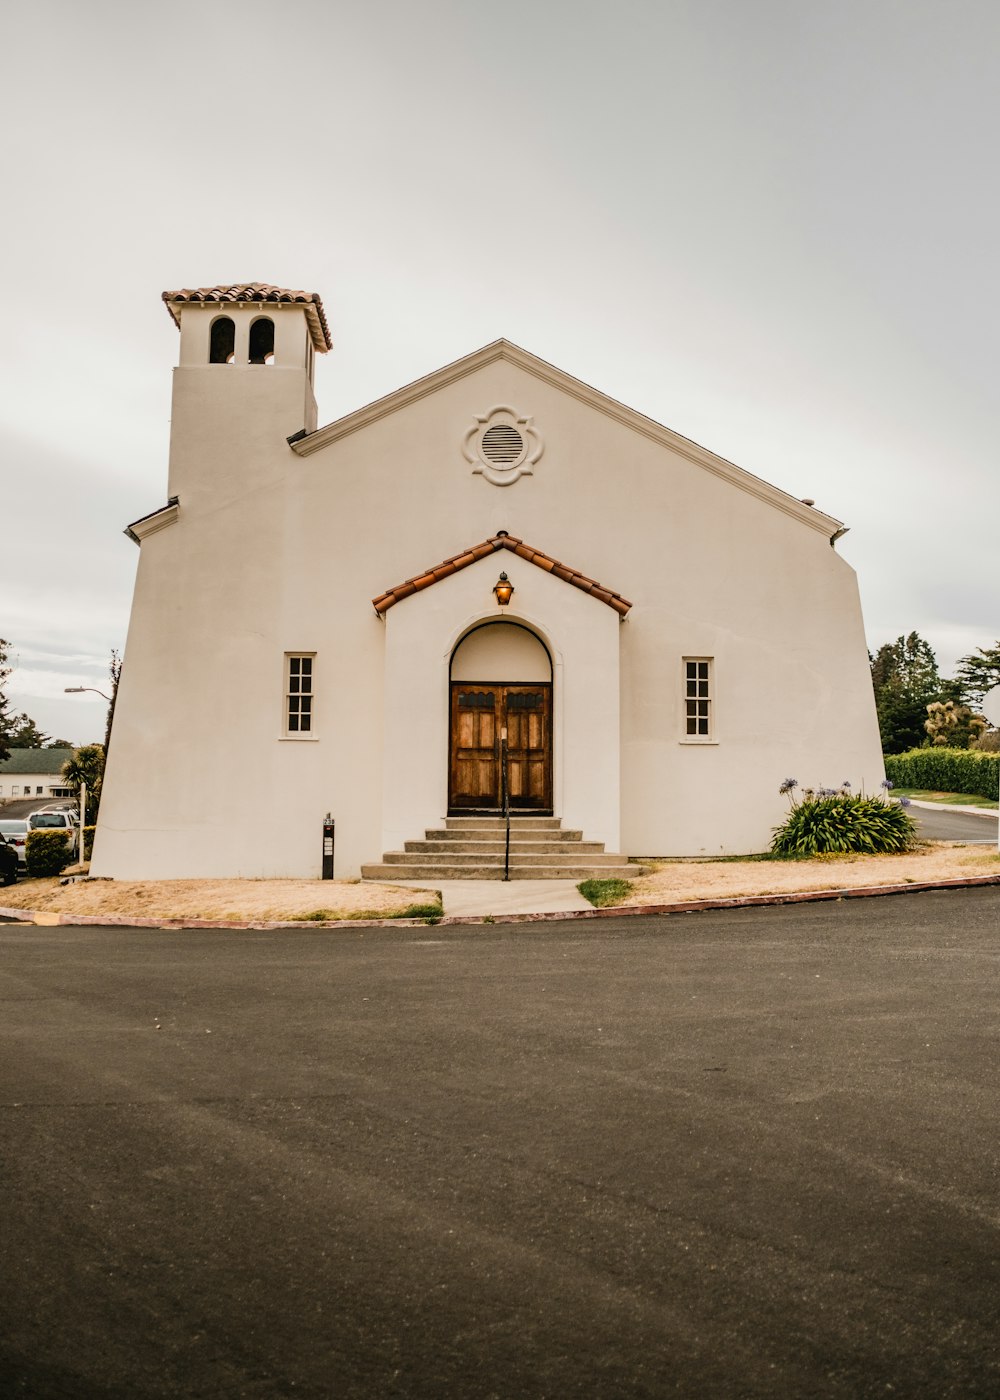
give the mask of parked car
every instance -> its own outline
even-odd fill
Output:
[[[43,811],[32,812],[27,819],[29,830],[64,830],[71,849],[76,850],[78,842],[78,819],[74,813],[67,812]]]
[[[18,877],[18,856],[13,846],[9,844],[6,837],[0,834],[0,884],[6,886],[14,884]]]
[[[6,837],[8,844],[13,846],[16,852],[19,864],[23,867],[26,861],[26,839],[29,828],[28,823],[25,819],[5,818],[0,820],[0,835]]]

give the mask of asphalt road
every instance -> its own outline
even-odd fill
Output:
[[[989,889],[686,916],[486,928],[222,933],[0,926],[2,1228],[0,1394],[44,1400],[253,1397],[616,1400],[620,1397],[995,1397],[1000,1391],[1000,1233],[997,1204],[997,955],[1000,891]]]
[[[921,836],[929,840],[962,841],[998,845],[998,818],[965,812],[957,808],[942,807],[938,809],[911,807],[909,812],[916,818]]]

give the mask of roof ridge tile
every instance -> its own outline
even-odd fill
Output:
[[[318,293],[286,288],[271,284],[255,282],[238,284],[219,284],[209,287],[187,288],[162,292],[162,299],[176,325],[181,324],[173,305],[191,303],[201,304],[214,303],[263,302],[304,304],[315,348],[325,353],[333,346],[321,298]]]
[[[611,607],[623,617],[631,610],[632,603],[621,595],[602,586],[588,576],[580,573],[541,551],[525,544],[522,539],[500,532],[484,541],[452,556],[395,586],[372,600],[376,612],[382,616],[397,602],[443,579],[498,550],[506,550],[550,573]]]

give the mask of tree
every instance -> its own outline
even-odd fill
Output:
[[[935,655],[929,644],[914,631],[907,636],[899,636],[895,642],[884,644],[870,661],[882,745],[884,753],[898,753],[926,742],[925,724],[928,706],[939,697],[942,687]]]
[[[960,658],[957,669],[958,678],[961,683],[965,697],[974,705],[981,705],[987,692],[1000,684],[1000,639],[992,648],[979,648],[976,653]]]
[[[49,737],[39,730],[34,721],[25,712],[13,717],[13,725],[7,740],[10,747],[17,749],[40,749],[46,747],[50,742]]]
[[[979,740],[988,727],[988,721],[982,716],[975,714],[969,706],[958,703],[952,698],[942,702],[934,702],[927,706],[928,717],[924,727],[934,746],[956,748],[968,748],[974,740]]]
[[[13,669],[9,664],[10,643],[0,637],[0,761],[7,759],[12,748],[42,748],[48,739],[37,727],[32,719],[25,713],[11,713],[10,701],[6,691],[6,683]]]
[[[119,652],[112,648],[109,669],[109,676],[112,684],[111,697],[108,708],[104,741],[104,748],[105,760],[108,752],[122,664]]]
[[[9,734],[15,718],[9,714],[9,699],[6,693],[6,682],[11,673],[11,668],[7,665],[9,653],[9,643],[4,639],[0,638],[0,761],[7,759],[10,751],[9,740]]]
[[[103,747],[95,744],[83,746],[75,750],[72,756],[62,767],[62,775],[79,802],[81,784],[85,782],[87,789],[87,826],[95,824],[99,807],[105,758]]]

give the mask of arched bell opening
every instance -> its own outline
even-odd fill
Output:
[[[501,810],[506,792],[512,812],[552,813],[552,659],[543,641],[527,627],[506,620],[480,624],[467,633],[453,649],[450,665],[449,814]]]
[[[274,364],[275,332],[274,322],[269,317],[259,317],[251,323],[249,334],[249,364],[254,365]]]
[[[233,319],[227,316],[221,316],[214,319],[210,328],[210,340],[209,363],[214,364],[233,364],[235,354],[235,325]]]

